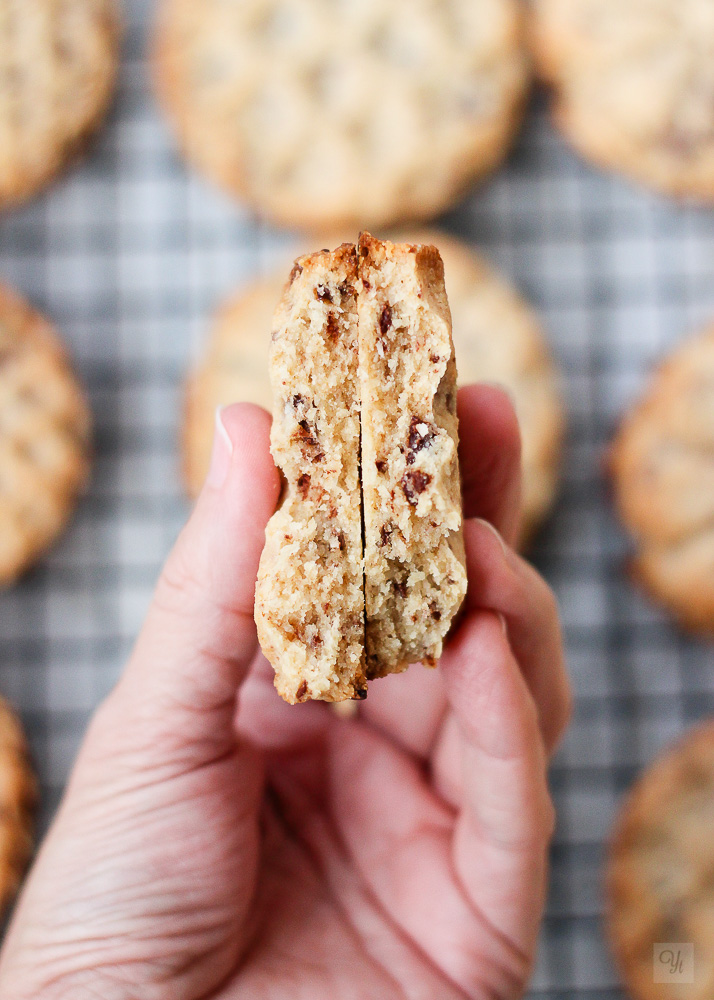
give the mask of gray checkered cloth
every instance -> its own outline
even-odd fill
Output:
[[[601,472],[602,455],[618,418],[659,355],[714,315],[714,213],[668,203],[592,170],[575,159],[552,130],[542,103],[537,100],[507,167],[450,213],[443,224],[484,251],[539,309],[563,370],[570,425],[561,498],[533,558],[559,595],[576,698],[574,724],[551,772],[559,820],[553,851],[552,885],[531,996],[609,998],[621,996],[604,942],[601,920],[604,844],[619,799],[639,769],[669,740],[714,707],[713,650],[680,635],[630,587],[622,564],[627,546],[615,521]],[[96,422],[96,460],[92,487],[64,541],[20,585],[0,596],[0,690],[18,706],[27,727],[43,788],[42,823],[46,825],[57,803],[90,712],[114,682],[140,625],[160,566],[187,513],[177,469],[182,378],[215,306],[239,285],[268,268],[291,238],[269,228],[188,172],[178,158],[152,95],[146,58],[151,3],[134,0],[126,4],[128,25],[119,97],[110,120],[84,164],[27,207],[0,219],[0,274],[54,319],[69,342],[91,396]]]

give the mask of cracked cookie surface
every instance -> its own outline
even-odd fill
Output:
[[[626,984],[634,1000],[709,1000],[714,994],[714,951],[712,947],[712,915],[714,904],[714,837],[714,725],[710,721],[694,730],[650,766],[631,791],[620,814],[610,852],[607,885],[607,923],[611,944]],[[693,983],[655,983],[653,975],[653,946],[662,943],[694,945]]]
[[[156,74],[159,90],[187,157],[214,179],[278,223],[311,227],[385,225],[401,219],[433,217],[459,197],[471,182],[487,174],[502,161],[522,115],[529,75],[522,37],[522,10],[518,0],[367,0],[361,3],[327,3],[322,0],[244,0],[240,4],[217,0],[162,0],[156,33]]]
[[[708,0],[584,0],[535,0],[532,18],[533,48],[542,74],[555,88],[557,121],[578,150],[596,163],[622,172],[665,193],[714,201],[714,5]]]
[[[79,154],[106,111],[114,89],[118,63],[120,31],[119,7],[114,0],[0,0],[0,180],[0,208],[27,199],[51,181],[65,165]]]
[[[646,587],[686,628],[714,635],[714,327],[678,347],[655,373],[642,399],[626,414],[609,456],[618,510],[635,541],[636,549],[632,562],[633,573]]]
[[[82,392],[68,362],[64,348],[51,325],[23,300],[0,285],[0,586],[10,584],[50,546],[65,527],[88,477],[89,459],[90,415]]]

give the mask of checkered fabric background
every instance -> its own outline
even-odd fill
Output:
[[[553,851],[552,885],[532,997],[620,997],[603,939],[600,915],[603,847],[618,801],[636,773],[667,741],[714,708],[714,652],[676,632],[629,584],[624,567],[625,542],[614,519],[601,469],[603,453],[622,408],[635,396],[652,365],[664,351],[714,316],[714,212],[675,205],[594,172],[570,154],[548,121],[543,100],[537,98],[507,168],[450,213],[443,224],[487,254],[538,308],[563,371],[569,422],[563,489],[555,512],[534,550],[534,560],[559,594],[576,697],[575,721],[551,772],[559,819]],[[30,206],[0,219],[0,274],[52,317],[70,344],[93,405],[96,422],[96,459],[92,487],[61,545],[17,587],[0,595],[0,690],[21,710],[42,782],[44,829],[58,801],[89,714],[117,677],[143,616],[158,569],[188,511],[179,482],[178,434],[184,373],[215,307],[230,291],[263,271],[291,242],[203,183],[180,163],[153,98],[146,59],[151,2],[129,0],[120,91],[113,113],[86,161]]]

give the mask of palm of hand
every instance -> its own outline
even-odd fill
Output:
[[[519,843],[496,845],[462,813],[460,767],[466,754],[438,674],[415,668],[407,675],[386,679],[374,687],[358,721],[343,721],[325,706],[286,707],[275,697],[269,672],[258,667],[243,687],[238,727],[244,739],[260,746],[259,752],[223,754],[212,765],[142,789],[136,797],[137,831],[148,802],[155,827],[142,830],[136,850],[117,844],[117,856],[132,859],[132,881],[154,889],[158,900],[140,911],[120,961],[124,969],[136,964],[145,946],[163,988],[176,1000],[235,1000],[239,997],[422,997],[518,997],[527,978],[542,898],[549,808],[541,779],[543,815],[533,817],[532,843],[523,851],[523,822],[513,816]],[[522,763],[494,760],[502,781]],[[497,647],[503,636],[495,620],[490,638]],[[146,984],[146,969],[139,966],[131,979]],[[524,879],[528,879],[531,900],[523,902]],[[97,774],[106,775],[106,761],[100,759]],[[504,807],[519,810],[521,796]],[[535,758],[534,788],[542,763]]]
[[[470,826],[456,801],[464,794],[455,763],[464,753],[438,674],[412,667],[413,674],[384,680],[371,694],[373,717],[345,722],[324,706],[287,707],[278,701],[264,672],[257,670],[244,687],[238,727],[262,748],[221,754],[196,770],[190,760],[176,758],[171,776],[165,770],[125,783],[130,764],[116,755],[116,732],[124,713],[119,703],[101,717],[92,751],[81,758],[75,780],[83,786],[87,803],[40,861],[45,876],[35,882],[56,904],[49,908],[56,928],[71,927],[75,940],[71,969],[62,968],[63,983],[77,990],[85,971],[103,968],[108,983],[102,997],[234,1000],[245,997],[440,997],[517,997],[526,982],[542,898],[548,829],[534,816],[531,845],[526,849],[515,818],[518,843],[497,845]],[[107,802],[121,817],[121,835],[106,856]],[[97,924],[96,898],[104,890],[113,903]],[[394,710],[406,703],[411,724],[404,732]],[[504,757],[493,762],[507,782],[511,765]],[[75,852],[77,823],[85,833],[81,854]],[[527,903],[523,895],[524,878],[531,885]],[[496,641],[501,629],[496,621],[491,639]],[[47,963],[49,979],[58,972]]]
[[[503,881],[493,914],[481,912],[459,878],[453,847],[459,812],[435,789],[440,781],[457,795],[458,774],[450,774],[459,746],[440,744],[443,750],[430,753],[440,733],[453,732],[439,677],[419,669],[410,677],[391,678],[372,688],[370,710],[364,704],[360,720],[346,723],[316,705],[300,717],[262,694],[257,680],[244,715],[268,749],[266,756],[266,792],[262,805],[263,842],[253,917],[253,933],[237,975],[216,995],[223,1000],[258,995],[269,979],[276,995],[318,997],[404,997],[516,996],[523,986],[530,968],[531,941],[513,941],[510,936],[534,933],[535,925],[502,926],[509,918],[500,901],[519,888],[520,864],[511,867],[508,887]],[[408,699],[406,685],[413,701],[408,732],[400,732],[393,712]],[[468,861],[486,872],[489,859],[476,855]],[[259,702],[276,709],[270,718],[261,717]]]

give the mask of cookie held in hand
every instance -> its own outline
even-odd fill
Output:
[[[365,546],[366,645],[370,678],[405,668],[410,663],[439,658],[444,637],[465,593],[465,580],[456,406],[456,368],[451,331],[451,318],[445,289],[443,263],[435,246],[381,242],[366,234],[360,238],[359,357],[362,427],[362,494]]]
[[[277,690],[289,702],[313,699],[336,701],[366,696],[366,681],[420,661],[435,662],[466,591],[457,446],[456,372],[441,258],[434,246],[381,242],[364,233],[357,249],[351,244],[299,258],[276,314],[270,360],[274,400],[272,451],[286,481],[284,500],[268,525],[258,578],[255,612],[261,646],[276,671]]]
[[[344,244],[332,253],[326,251],[298,259],[275,317],[270,364],[274,398],[271,452],[286,481],[284,500],[268,525],[258,579],[255,610],[261,647],[276,671],[276,687],[289,702],[317,698],[340,701],[367,692],[364,641],[363,547],[360,501],[360,452],[359,347],[357,304],[357,257],[354,245]]]

